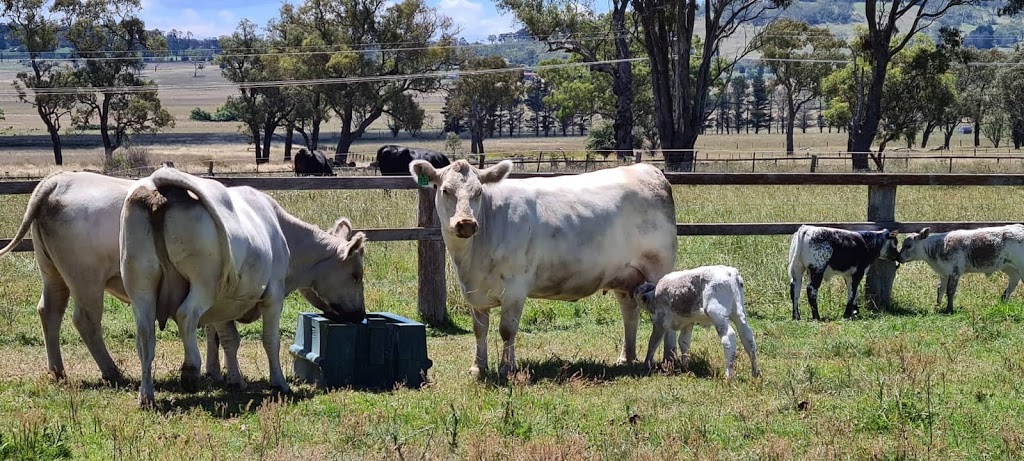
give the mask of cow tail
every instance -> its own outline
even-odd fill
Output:
[[[192,193],[210,214],[217,230],[223,264],[220,280],[222,286],[232,285],[240,278],[234,269],[234,259],[231,247],[231,242],[218,206],[215,202],[217,198],[207,194],[210,188],[199,182],[199,179],[171,168],[162,168],[150,177],[157,188],[164,187],[176,187]],[[226,198],[228,193],[225,187],[217,182],[215,187],[225,189],[222,193]],[[204,180],[214,182],[213,180]]]
[[[21,224],[17,232],[8,245],[0,250],[0,257],[10,252],[23,240],[30,230],[33,223],[38,215],[39,210],[56,187],[58,182],[55,178],[62,173],[59,173],[49,176],[41,181],[34,190],[31,196]],[[42,242],[36,242],[37,245]]]

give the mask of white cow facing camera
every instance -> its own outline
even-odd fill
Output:
[[[748,325],[743,305],[743,281],[736,268],[727,266],[703,266],[688,270],[671,272],[659,280],[656,285],[648,282],[640,285],[633,291],[633,296],[639,305],[652,315],[653,330],[650,338],[645,364],[652,369],[654,355],[662,340],[666,340],[664,359],[671,362],[677,357],[675,349],[676,331],[681,331],[678,341],[680,357],[684,364],[691,342],[693,325],[714,326],[722,343],[725,356],[726,378],[731,379],[734,375],[737,329],[741,341],[751,361],[752,377],[760,376],[756,358],[756,347],[752,331]],[[729,323],[730,319],[736,327],[736,331]]]

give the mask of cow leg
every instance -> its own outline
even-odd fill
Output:
[[[102,332],[103,298],[104,294],[102,290],[98,290],[94,285],[84,289],[75,290],[74,294],[75,306],[72,319],[74,325],[101,372],[104,381],[120,385],[125,383],[122,373],[111,357],[105,345]]]
[[[640,314],[640,310],[636,303],[629,294],[617,291],[614,291],[615,295],[620,305],[620,310],[623,316],[624,330],[624,338],[622,350],[617,362],[620,365],[634,362],[636,359],[636,342],[637,332]]]
[[[499,332],[503,342],[501,361],[499,372],[501,376],[507,376],[516,371],[515,346],[515,338],[517,334],[525,300],[523,297],[515,297],[506,295],[506,297],[502,304],[501,317],[499,327]]]
[[[846,279],[848,291],[848,295],[846,309],[844,313],[844,318],[852,318],[860,313],[857,304],[857,291],[864,275],[864,271],[859,270]]]
[[[819,315],[817,295],[819,287],[823,281],[824,271],[820,271],[813,269],[811,271],[809,283],[807,287],[807,297],[812,310],[812,320],[821,320]]]
[[[268,296],[261,305],[263,324],[262,342],[268,357],[270,382],[272,387],[283,393],[289,393],[290,389],[285,379],[280,362],[280,319],[283,308],[285,293],[282,286],[272,285],[267,288]]]
[[[800,320],[799,306],[800,290],[802,283],[804,268],[800,267],[796,267],[796,265],[791,263],[789,268],[790,274],[790,280],[789,293],[792,305],[792,320]]]
[[[241,391],[246,388],[246,384],[240,372],[240,368],[238,360],[238,352],[240,344],[240,336],[237,329],[237,325],[235,321],[228,321],[215,325],[216,335],[224,349],[225,362],[227,369],[227,378],[226,385],[229,390],[234,391]],[[215,356],[217,352],[215,348],[214,352]]]
[[[671,328],[665,328],[664,337],[664,348],[663,361],[672,364],[676,362],[678,357],[677,352],[677,332]]]
[[[212,324],[206,324],[204,328],[206,339],[207,350],[205,366],[205,375],[216,382],[223,382],[223,374],[221,369],[219,353],[220,341],[217,331],[216,326]]]
[[[947,287],[948,276],[939,275],[939,283],[937,288],[936,307],[941,306],[943,297],[946,291]]]
[[[139,406],[151,406],[155,404],[152,364],[155,357],[156,335],[155,331],[156,313],[156,300],[150,293],[156,293],[155,289],[149,292],[133,293],[132,304],[137,329],[136,338],[136,345],[141,367],[141,381],[139,393]]]
[[[659,346],[662,342],[666,335],[666,328],[664,324],[664,318],[660,315],[656,315],[652,320],[653,327],[651,335],[649,339],[645,362],[644,362],[648,369],[652,369],[654,366],[654,356]],[[666,348],[670,347],[666,343]]]
[[[44,263],[40,260],[40,270],[44,272],[42,292],[37,306],[37,310],[42,324],[44,344],[47,355],[47,363],[49,372],[58,380],[66,378],[60,346],[60,330],[64,314],[66,310],[70,294],[68,287],[55,271],[51,274],[46,273],[43,267]]]
[[[736,327],[741,342],[750,360],[752,376],[756,378],[760,373],[756,357],[756,345],[753,333],[747,322],[744,314],[740,312],[736,312],[731,317],[732,322]]]
[[[199,372],[202,360],[199,349],[197,336],[200,316],[213,304],[205,301],[206,296],[202,295],[202,289],[196,284],[192,284],[189,293],[177,310],[176,321],[183,344],[184,352],[184,359],[181,369],[180,383],[186,392],[197,392],[199,387]]]
[[[735,331],[729,323],[729,319],[720,313],[709,313],[709,316],[714,324],[717,332],[721,339],[721,343],[723,347],[725,363],[726,378],[731,379],[734,375],[734,364],[736,355],[737,335]]]
[[[1021,279],[1020,274],[1016,269],[1009,269],[1003,271],[1009,276],[1008,285],[1002,297],[1002,302],[1007,302],[1011,296]]]
[[[688,353],[692,339],[693,324],[687,324],[681,329],[678,340],[679,350],[680,364],[685,367],[690,359]]]
[[[486,371],[488,367],[487,339],[489,324],[489,309],[481,309],[471,308],[471,313],[473,321],[473,330],[476,341],[474,360],[469,372],[475,376],[479,376],[482,371]]]
[[[947,305],[946,314],[953,314],[953,306],[954,298],[957,288],[960,275],[956,271],[948,277],[946,289],[946,297]]]

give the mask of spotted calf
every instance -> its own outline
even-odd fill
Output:
[[[925,261],[939,277],[936,304],[941,305],[944,291],[947,299],[946,313],[953,313],[953,299],[957,289],[959,278],[966,273],[984,273],[988,275],[1001,271],[1009,276],[1008,285],[1002,296],[1003,302],[1008,299],[1020,281],[1021,271],[1024,266],[1024,225],[1019,224],[982,228],[970,230],[959,230],[943,233],[931,233],[928,228],[922,229],[919,233],[909,234],[905,239],[899,254],[899,262]]]
[[[879,231],[862,231],[858,232],[832,228],[802,225],[792,237],[789,256],[790,292],[793,320],[800,320],[799,305],[799,291],[802,285],[802,278],[805,272],[811,277],[807,287],[807,295],[814,320],[820,320],[817,299],[817,292],[822,282],[836,275],[842,276],[846,282],[848,289],[847,305],[843,317],[850,318],[859,313],[856,301],[857,289],[867,269],[879,258],[896,261],[898,257],[896,231],[891,232],[887,229]]]
[[[720,266],[704,266],[688,270],[671,272],[656,283],[643,283],[635,289],[633,295],[639,305],[652,314],[653,328],[647,351],[646,364],[652,368],[654,355],[662,340],[666,340],[664,357],[667,362],[676,359],[675,346],[676,331],[682,331],[678,341],[681,357],[684,361],[691,342],[693,325],[700,325],[716,329],[725,353],[726,378],[734,377],[734,365],[737,349],[737,332],[730,324],[730,319],[738,331],[739,338],[751,361],[751,375],[757,378],[760,374],[756,358],[756,347],[752,331],[747,322],[743,304],[743,280],[736,267]]]

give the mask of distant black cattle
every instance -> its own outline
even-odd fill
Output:
[[[409,165],[414,160],[426,160],[436,168],[442,168],[450,164],[449,159],[441,152],[429,149],[419,148],[412,148],[395,145],[382,145],[377,152],[376,163],[382,175],[386,176],[409,175]]]
[[[330,160],[329,162],[323,153],[317,150],[311,151],[305,148],[300,148],[294,157],[294,170],[296,176],[306,176],[310,175],[319,176],[335,176]]]

